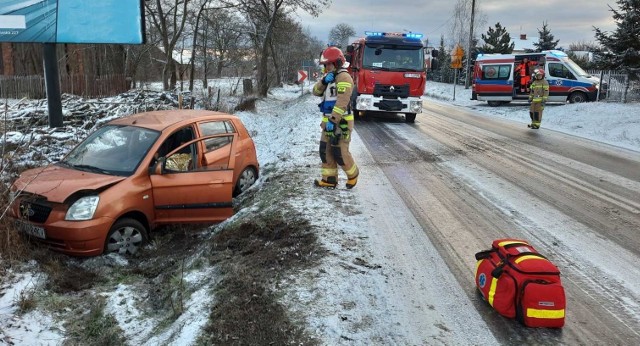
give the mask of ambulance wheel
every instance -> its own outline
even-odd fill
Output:
[[[405,121],[408,123],[413,123],[415,122],[416,114],[417,113],[405,113]]]
[[[487,101],[489,106],[492,107],[497,107],[501,105],[503,103],[500,101]]]
[[[587,100],[586,94],[577,90],[569,95],[569,102],[572,103],[579,103],[586,102]]]

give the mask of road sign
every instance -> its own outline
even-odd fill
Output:
[[[462,59],[464,55],[464,50],[459,46],[461,45],[457,45],[454,49],[451,54],[451,68],[456,69],[461,69],[462,67]]]
[[[298,83],[300,83],[304,81],[307,77],[307,75],[306,71],[302,70],[298,70]]]

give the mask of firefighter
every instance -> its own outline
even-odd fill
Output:
[[[354,126],[354,117],[350,110],[350,103],[353,86],[353,81],[346,69],[346,60],[340,49],[336,47],[328,47],[321,53],[320,62],[323,67],[324,76],[313,86],[313,94],[323,98],[319,106],[323,116],[321,124],[321,136],[319,150],[320,158],[322,162],[321,171],[322,178],[314,181],[315,186],[334,188],[337,186],[338,174],[337,165],[341,166],[347,177],[346,188],[351,189],[356,185],[359,173],[358,169],[349,150],[349,146]]]
[[[529,92],[529,84],[531,81],[531,66],[535,65],[535,62],[529,61],[528,57],[524,57],[522,63],[516,68],[516,72],[519,74],[520,90],[521,93]]]
[[[539,68],[534,71],[534,80],[530,87],[529,103],[531,103],[530,108],[530,117],[532,122],[527,127],[534,129],[539,129],[541,123],[543,110],[549,95],[549,84],[545,78],[545,71],[541,68]]]

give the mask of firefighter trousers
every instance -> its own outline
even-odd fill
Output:
[[[348,179],[352,179],[358,176],[359,170],[349,150],[350,136],[346,139],[341,135],[335,135],[338,137],[329,136],[327,132],[323,131],[321,136],[319,152],[322,163],[321,169],[322,179],[328,182],[332,182],[337,183],[338,173],[337,165],[340,166],[346,174]]]
[[[532,101],[530,107],[530,116],[532,123],[532,125],[535,125],[539,127],[541,123],[544,106],[542,102],[536,101]]]

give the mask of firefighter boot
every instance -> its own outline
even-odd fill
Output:
[[[358,178],[357,174],[355,177],[348,179],[346,183],[346,187],[347,189],[351,189],[356,186]]]
[[[337,185],[337,182],[336,177],[331,176],[326,179],[317,179],[314,181],[314,185],[318,187],[322,187],[335,189]]]

